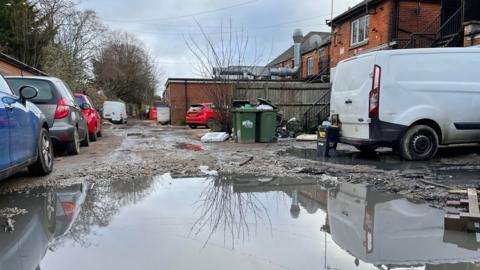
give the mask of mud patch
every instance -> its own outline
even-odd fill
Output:
[[[188,150],[196,152],[200,152],[205,150],[204,149],[201,145],[186,143],[177,143],[176,145],[175,143],[175,148],[184,150]]]

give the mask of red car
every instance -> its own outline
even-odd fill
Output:
[[[186,123],[190,128],[194,129],[200,126],[204,126],[208,127],[212,129],[219,126],[219,112],[212,103],[202,103],[200,104],[192,105],[188,111],[186,117]]]
[[[83,116],[87,121],[90,141],[96,141],[98,137],[102,137],[102,119],[100,115],[95,108],[91,99],[87,95],[79,93],[74,93],[75,100],[82,110]]]

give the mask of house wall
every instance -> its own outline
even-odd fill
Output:
[[[0,59],[0,73],[6,76],[22,76],[22,75],[26,76],[30,76],[34,75],[34,74],[28,71],[23,70],[11,64]]]
[[[398,39],[408,40],[413,32],[422,32],[437,18],[441,10],[441,5],[440,0],[400,0],[398,7],[398,31],[394,28],[397,15],[395,11],[395,0],[385,0],[374,7],[370,7],[369,11],[370,15],[369,37],[368,42],[354,46],[351,45],[351,23],[367,13],[360,15],[334,25],[333,24],[332,31],[331,60],[332,74],[332,78],[336,67],[339,62],[353,56],[366,52],[384,49],[389,49],[396,46],[392,42],[397,40],[396,36],[398,35]],[[403,47],[400,42],[397,47]],[[437,30],[441,24],[439,20]]]
[[[472,21],[466,23],[464,32],[465,34],[464,41],[464,45],[465,47],[474,46],[479,46],[480,44],[480,21]]]
[[[224,91],[228,93],[227,95],[231,97],[232,85],[223,83],[208,81],[201,82],[185,80],[186,81],[179,81],[169,82],[165,91],[165,98],[170,108],[171,120],[171,125],[184,125],[185,121],[186,113],[190,106],[194,104],[210,102],[216,103],[215,100],[217,91]]]
[[[330,51],[330,46],[324,46],[320,48],[312,50],[303,54],[302,57],[302,68],[301,75],[302,79],[306,79],[309,77],[308,74],[308,58],[312,56],[313,58],[313,75],[316,75],[320,73],[325,65],[328,64]],[[320,57],[319,53],[319,49],[320,49],[323,48],[323,56],[321,60],[325,62],[320,65],[319,64]]]
[[[409,40],[412,33],[418,32],[422,32],[436,34],[440,28],[441,21],[438,17],[441,15],[441,5],[440,1],[434,0],[431,1],[427,0],[417,1],[419,0],[401,0],[399,6],[398,38],[400,40]],[[401,49],[402,45],[400,42],[399,46]]]

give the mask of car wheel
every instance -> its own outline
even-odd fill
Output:
[[[438,150],[439,143],[439,139],[437,133],[431,127],[423,125],[417,125],[409,128],[403,137],[400,143],[399,147],[400,153],[403,158],[407,160],[428,160],[434,157]]]
[[[67,143],[66,148],[68,154],[71,155],[76,155],[80,154],[80,141],[78,131],[76,128],[74,131],[73,141]]]
[[[207,122],[207,127],[213,132],[220,132],[222,130],[221,126],[219,122],[213,119],[209,119]]]
[[[94,142],[98,140],[97,139],[98,134],[95,132],[91,133],[90,132],[89,137],[90,141]]]
[[[37,150],[37,160],[35,163],[28,167],[30,173],[34,175],[41,176],[46,175],[52,172],[53,168],[54,158],[53,149],[53,145],[50,137],[48,131],[44,128],[42,128],[39,139]]]
[[[83,147],[88,147],[90,142],[90,138],[88,130],[87,130],[84,138],[81,142],[80,145]]]
[[[191,124],[188,126],[192,129],[196,129],[197,127],[197,125]]]

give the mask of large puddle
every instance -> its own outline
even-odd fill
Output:
[[[119,181],[106,186],[98,185],[87,192],[84,184],[57,190],[42,190],[25,194],[14,194],[0,197],[0,208],[15,207],[26,209],[28,213],[15,217],[15,230],[11,232],[0,232],[0,269],[44,269],[48,270],[145,269],[379,269],[422,269],[435,270],[480,269],[480,239],[475,234],[445,231],[443,225],[444,211],[427,206],[412,203],[400,197],[370,191],[365,186],[344,184],[332,189],[326,189],[312,180],[277,178],[259,178],[244,176],[218,176],[207,178],[172,178],[169,174],[153,178]]]

